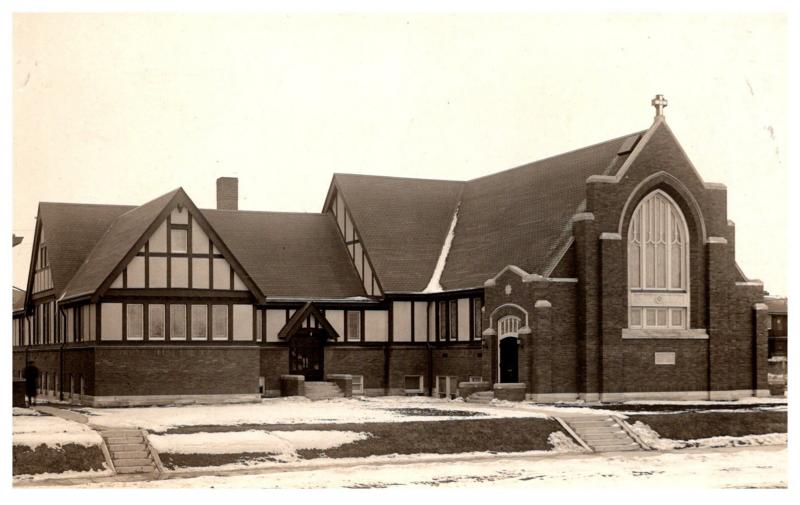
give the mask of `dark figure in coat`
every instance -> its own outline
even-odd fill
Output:
[[[28,406],[35,405],[37,393],[37,389],[39,378],[39,371],[34,362],[30,361],[24,370],[24,377],[26,381],[26,394],[28,398]]]

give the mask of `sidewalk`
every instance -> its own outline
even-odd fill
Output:
[[[217,477],[279,474],[328,470],[346,470],[361,466],[366,466],[372,469],[384,467],[401,466],[422,464],[491,462],[497,460],[531,462],[568,462],[573,460],[577,463],[587,459],[608,460],[624,460],[632,457],[630,452],[619,452],[593,453],[577,452],[571,453],[540,452],[536,453],[503,453],[475,455],[456,454],[448,456],[435,455],[427,457],[415,455],[407,455],[395,458],[349,458],[315,463],[311,460],[294,463],[275,464],[258,468],[248,468],[228,470],[185,470],[165,473],[158,480],[135,475],[120,475],[104,477],[95,477],[13,481],[13,487],[50,487],[96,485],[130,482],[161,481],[159,487],[170,486],[164,482],[173,479],[187,479],[201,477]],[[666,455],[699,455],[730,454],[756,449],[760,451],[776,451],[785,450],[787,446],[751,446],[716,448],[696,448],[666,451],[642,451],[636,453],[636,458],[660,458]]]

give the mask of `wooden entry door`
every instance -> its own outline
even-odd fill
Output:
[[[289,345],[289,373],[295,375],[303,375],[307,381],[322,381],[324,376],[324,346],[325,332],[318,329],[304,329],[299,330],[290,338]]]
[[[500,383],[514,383],[518,382],[518,345],[516,337],[511,336],[504,338],[500,341],[499,357],[500,379]]]

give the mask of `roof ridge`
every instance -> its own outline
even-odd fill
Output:
[[[464,182],[473,182],[520,169],[533,167],[532,166],[546,161],[551,160],[601,146],[612,142],[619,141],[623,139],[631,137],[635,135],[640,135],[647,131],[646,129],[599,142],[586,146],[557,154],[538,159],[527,163],[481,176]]]
[[[408,177],[385,175],[359,174],[338,172],[337,172],[333,173],[334,178],[338,176],[358,177],[371,178],[377,178],[412,181],[436,182],[449,183],[462,184],[468,181],[453,179],[442,179],[432,178],[412,177]]]
[[[251,210],[238,210],[216,209],[198,209],[202,212],[210,211],[214,212],[233,213],[267,214],[296,215],[308,215],[321,216],[327,214],[323,212],[313,212],[291,211],[273,211]]]

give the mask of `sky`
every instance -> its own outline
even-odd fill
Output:
[[[749,13],[630,14],[578,13],[513,13],[474,13],[14,14],[12,31],[13,165],[12,230],[26,240],[13,250],[13,285],[25,286],[38,201],[51,201],[140,205],[181,185],[200,208],[214,208],[216,177],[238,176],[241,210],[320,212],[333,172],[467,180],[647,128],[654,119],[650,99],[659,92],[669,100],[665,118],[704,180],[728,186],[728,218],[736,223],[736,259],[747,276],[763,280],[770,294],[788,294],[788,53],[786,20],[782,15]]]

